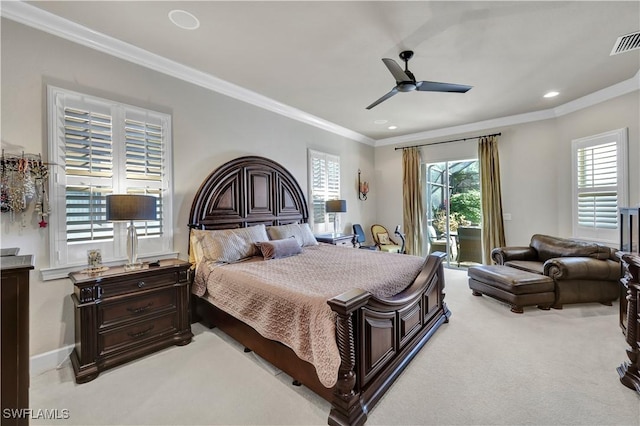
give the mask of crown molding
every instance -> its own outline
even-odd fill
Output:
[[[603,102],[635,91],[640,90],[640,69],[635,75],[627,80],[621,82],[566,103],[555,108],[554,109],[555,116],[559,117]]]
[[[373,146],[376,142],[371,138],[318,117],[269,98],[206,73],[197,70],[135,46],[93,30],[21,1],[5,1],[0,2],[0,16],[51,34],[124,60],[165,74],[275,113],[359,142]]]
[[[549,119],[555,117],[553,110],[549,109],[540,111],[498,118],[445,128],[438,129],[421,132],[376,140],[376,147],[398,144],[405,144],[427,140],[431,139],[447,137],[467,133],[481,131],[530,122]]]
[[[632,78],[554,108],[422,132],[375,140],[359,133],[213,76],[98,32],[18,0],[2,0],[0,4],[0,16],[119,58],[219,93],[252,105],[370,146],[376,147],[397,144],[409,143],[496,128],[559,117],[640,89],[640,70]]]

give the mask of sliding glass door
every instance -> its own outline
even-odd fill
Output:
[[[473,263],[482,263],[480,229],[481,213],[479,173],[479,165],[476,159],[451,161],[435,163],[429,163],[425,165],[426,185],[426,193],[427,237],[429,253],[437,251],[447,253],[447,266],[468,266]]]

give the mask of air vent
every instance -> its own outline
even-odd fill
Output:
[[[610,55],[614,55],[626,52],[632,50],[636,49],[640,49],[640,31],[632,33],[620,37],[617,39],[611,52]]]

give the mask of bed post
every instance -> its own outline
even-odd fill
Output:
[[[372,294],[359,289],[355,289],[335,297],[328,301],[331,308],[337,315],[336,320],[336,337],[341,359],[337,382],[333,391],[332,408],[328,420],[329,425],[361,425],[365,423],[367,417],[360,399],[360,394],[355,392],[356,376],[355,369],[356,365],[352,313],[367,303]]]

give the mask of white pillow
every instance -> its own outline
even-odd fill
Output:
[[[203,260],[229,263],[261,254],[254,243],[269,241],[265,225],[261,224],[249,227],[221,230],[191,230],[190,242],[191,246],[190,251],[190,259],[191,263],[198,263]]]
[[[267,228],[267,232],[271,240],[277,240],[295,237],[298,243],[302,247],[319,245],[308,223],[304,223],[300,224],[296,223],[294,224],[276,226],[271,226]]]

